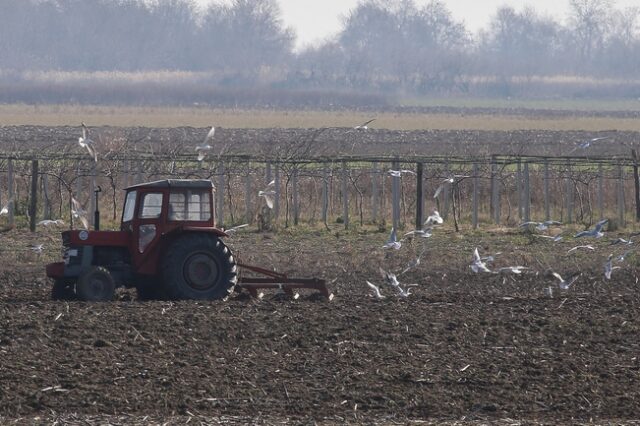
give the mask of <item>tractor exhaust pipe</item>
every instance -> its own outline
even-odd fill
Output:
[[[95,202],[96,210],[95,208],[94,217],[94,228],[96,231],[100,230],[100,222],[99,201],[99,193],[103,191],[99,185],[95,191],[94,189]]]

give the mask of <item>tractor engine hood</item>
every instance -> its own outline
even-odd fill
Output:
[[[129,245],[130,237],[130,232],[126,231],[98,231],[76,230],[70,230],[62,232],[62,237],[63,245],[68,246],[84,246],[88,245],[95,246],[126,247]]]

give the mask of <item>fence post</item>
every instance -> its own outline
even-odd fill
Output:
[[[266,163],[265,174],[265,179],[267,184],[271,182],[273,180],[272,178],[272,174],[271,163],[269,162]]]
[[[422,162],[417,163],[416,184],[416,210],[415,229],[422,229],[424,220],[424,193],[423,182],[424,166]]]
[[[545,217],[545,221],[551,220],[550,209],[550,200],[549,196],[550,186],[549,159],[545,159],[544,168],[544,201]]]
[[[445,184],[442,191],[444,204],[442,218],[447,219],[450,206],[450,198],[452,194],[452,184]],[[445,164],[445,177],[449,177],[450,171],[450,165],[448,159]]]
[[[478,197],[479,189],[479,168],[477,163],[473,163],[473,183],[472,216],[472,225],[473,229],[478,229],[478,205],[479,201]]]
[[[342,174],[341,178],[342,182],[343,208],[343,221],[345,229],[348,229],[349,225],[349,210],[348,189],[348,185],[347,178],[348,174],[347,165],[343,159],[342,164]]]
[[[619,227],[625,227],[625,218],[624,211],[625,207],[624,196],[624,170],[621,164],[618,164],[618,189],[617,193],[618,215]]]
[[[371,197],[372,217],[372,222],[376,223],[378,214],[379,200],[378,188],[379,172],[378,163],[374,162],[372,167],[371,178],[371,189],[372,193]]]
[[[217,201],[216,222],[216,226],[222,227],[224,223],[224,197],[225,189],[224,191],[225,183],[225,168],[223,162],[219,162],[218,173],[218,184],[216,189]]]
[[[524,195],[522,189],[523,185],[522,184],[522,169],[521,160],[519,159],[517,160],[516,181],[517,202],[518,210],[518,219],[521,220],[523,219],[523,205]]]
[[[394,229],[398,230],[400,219],[400,176],[392,176],[392,221]],[[397,160],[392,163],[393,170],[399,170],[399,163]]]
[[[10,158],[8,161],[8,223],[11,228],[15,225],[15,181],[14,164],[13,159]]]
[[[37,208],[38,186],[38,160],[32,160],[31,177],[30,199],[29,208],[30,224],[30,228],[31,232],[35,232],[36,228],[37,214]]]
[[[294,164],[294,168],[292,174],[293,208],[293,221],[294,225],[298,225],[299,221],[299,206],[298,183],[298,166]]]
[[[636,217],[636,221],[640,221],[640,177],[638,169],[638,159],[636,150],[632,149],[633,166],[634,188],[635,203]]]
[[[491,201],[493,217],[494,224],[499,225],[500,223],[500,191],[498,179],[497,174],[497,166],[496,157],[492,155],[491,164]]]
[[[530,204],[531,200],[530,193],[530,184],[529,163],[525,161],[523,170],[524,176],[524,218],[525,222],[530,220]]]
[[[130,160],[124,160],[123,163],[123,183],[125,189],[129,186],[130,170]]]
[[[601,162],[598,166],[598,205],[600,220],[604,219],[604,187],[603,166]]]

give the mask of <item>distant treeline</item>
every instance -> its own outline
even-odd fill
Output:
[[[581,83],[569,80],[564,95],[640,96],[640,7],[619,10],[611,0],[569,0],[570,12],[563,23],[532,9],[516,10],[507,6],[497,9],[489,25],[477,34],[471,34],[462,22],[456,21],[442,1],[433,0],[420,7],[412,0],[363,0],[346,16],[340,33],[322,44],[295,51],[295,33],[283,24],[277,0],[239,0],[211,5],[205,10],[198,9],[192,0],[0,0],[0,102],[15,101],[31,102],[40,95],[67,101],[74,97],[91,97],[89,87],[77,87],[78,80],[86,83],[86,77],[66,73],[120,72],[189,71],[199,76],[185,80],[175,76],[167,80],[146,84],[145,89],[153,99],[154,84],[166,96],[171,96],[171,86],[192,85],[193,96],[185,96],[186,102],[200,102],[205,93],[233,93],[257,86],[265,94],[296,90],[308,93],[372,93],[388,95],[463,94],[514,96],[533,94],[557,93],[557,85],[544,85],[546,76],[576,76]],[[583,84],[590,78],[597,82],[608,78],[609,84]],[[114,96],[106,85],[101,96]],[[196,84],[207,88],[198,97]],[[58,71],[66,75],[64,81],[55,79]]]

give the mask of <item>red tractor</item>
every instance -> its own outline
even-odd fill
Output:
[[[127,187],[120,231],[99,231],[99,215],[96,210],[96,230],[70,230],[62,232],[65,261],[48,264],[46,268],[47,276],[53,279],[52,297],[57,300],[76,298],[87,301],[112,301],[116,287],[136,287],[140,299],[224,299],[235,290],[244,289],[256,297],[259,288],[280,288],[292,296],[294,288],[310,288],[318,290],[326,297],[332,299],[324,280],[313,278],[294,278],[262,268],[239,263],[222,240],[227,234],[215,226],[214,195],[213,184],[208,180],[163,180]],[[253,272],[253,276],[239,276],[239,268]]]

